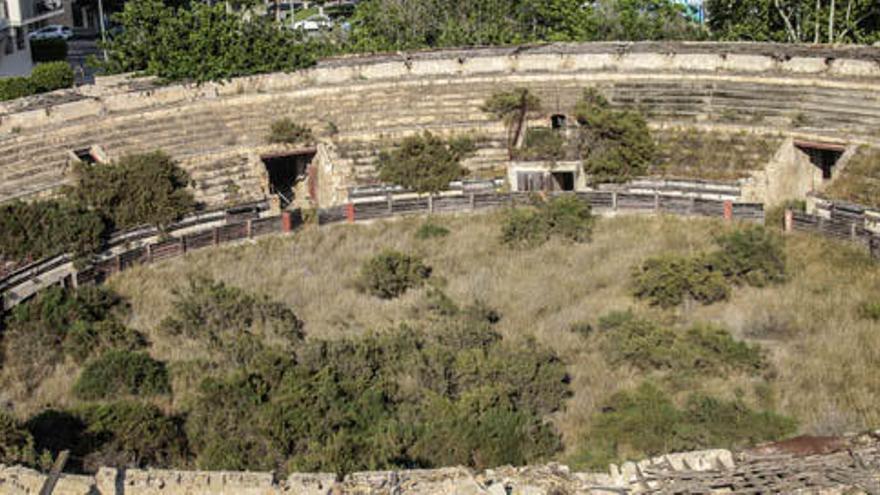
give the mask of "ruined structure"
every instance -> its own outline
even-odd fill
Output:
[[[742,194],[745,200],[774,202],[821,188],[844,163],[854,144],[880,145],[876,130],[880,121],[880,49],[864,47],[830,48],[761,44],[668,43],[600,43],[437,51],[395,55],[348,57],[323,61],[315,68],[290,74],[273,74],[198,85],[158,86],[149,81],[108,78],[96,85],[0,104],[0,202],[52,193],[65,183],[67,166],[71,159],[110,159],[129,153],[162,149],[179,159],[192,175],[198,199],[212,205],[264,198],[274,192],[264,160],[287,156],[309,168],[291,173],[311,182],[305,190],[320,207],[346,202],[349,186],[372,182],[374,152],[402,136],[425,129],[444,134],[469,134],[478,140],[479,151],[466,165],[489,176],[506,175],[505,127],[479,108],[491,93],[516,87],[530,87],[544,102],[545,112],[538,123],[547,126],[570,114],[584,87],[596,86],[617,105],[636,105],[647,114],[651,125],[670,139],[699,130],[772,137],[782,143],[761,167],[743,177]],[[312,127],[318,136],[317,147],[295,150],[265,143],[271,121],[285,117]]]
[[[103,468],[94,476],[61,475],[53,492],[57,495],[337,495],[349,494],[370,495],[531,495],[705,493],[775,493],[834,494],[875,493],[880,489],[880,445],[874,433],[846,438],[803,437],[736,454],[726,450],[712,450],[668,455],[635,463],[629,462],[620,466],[612,465],[608,473],[579,473],[559,464],[518,468],[506,467],[477,472],[461,467],[430,470],[359,472],[340,477],[333,473],[293,474],[279,481],[270,473],[202,472]],[[11,495],[37,494],[48,476],[25,468],[0,466],[0,493]]]

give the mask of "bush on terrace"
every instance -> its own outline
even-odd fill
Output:
[[[396,184],[420,193],[435,193],[447,189],[450,182],[459,179],[468,173],[460,162],[475,150],[474,142],[467,138],[458,138],[444,139],[425,130],[424,134],[411,136],[404,139],[398,148],[380,153],[376,165],[379,179],[385,183]]]

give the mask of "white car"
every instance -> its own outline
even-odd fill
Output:
[[[318,15],[313,15],[303,20],[298,21],[292,24],[292,29],[301,29],[307,32],[313,32],[328,29],[332,29],[333,25],[333,21],[326,15],[316,14]]]
[[[31,40],[59,39],[68,40],[74,35],[72,31],[68,26],[54,25],[50,25],[29,33],[28,38]]]

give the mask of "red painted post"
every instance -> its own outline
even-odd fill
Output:
[[[792,210],[786,209],[784,217],[784,232],[791,232],[793,229],[793,214]]]
[[[282,232],[287,233],[291,232],[293,227],[292,222],[291,212],[287,211],[283,211],[281,216],[282,226]]]
[[[355,220],[355,211],[353,203],[348,203],[346,206],[346,216],[348,223],[353,223]]]
[[[724,202],[724,219],[727,221],[731,221],[733,218],[733,205],[732,201],[728,200],[727,200],[725,201]]]

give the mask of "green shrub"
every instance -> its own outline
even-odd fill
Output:
[[[31,74],[30,79],[36,93],[47,92],[72,87],[74,83],[74,75],[73,70],[66,61],[52,62],[37,64],[34,68]]]
[[[668,308],[677,306],[689,299],[706,304],[728,299],[730,290],[729,285],[721,273],[712,269],[703,258],[672,255],[665,255],[648,259],[633,271],[632,291],[635,297],[645,299],[652,305]]]
[[[504,219],[501,238],[503,243],[517,247],[534,247],[542,244],[552,237],[558,237],[564,240],[574,242],[589,242],[595,223],[595,219],[592,214],[589,204],[571,195],[552,197],[549,201],[538,201],[534,208],[515,208],[508,211]]]
[[[565,140],[560,132],[549,128],[529,128],[526,132],[523,147],[514,151],[514,158],[521,160],[549,160],[553,161],[565,158]]]
[[[86,457],[84,467],[91,472],[100,467],[137,468],[167,468],[184,466],[187,460],[187,450],[186,439],[180,418],[166,416],[161,410],[154,405],[131,401],[124,401],[87,407],[77,412],[87,426],[86,431],[89,453]]]
[[[745,284],[756,287],[763,287],[768,285],[781,283],[786,280],[785,254],[782,238],[777,234],[766,229],[758,224],[740,227],[730,232],[720,236],[716,239],[719,249],[712,254],[709,261],[715,270],[723,274],[727,279],[736,284]]]
[[[30,387],[36,386],[67,355],[72,355],[77,360],[120,343],[114,338],[107,338],[105,326],[113,326],[113,333],[125,333],[131,340],[143,338],[130,330],[118,330],[118,319],[124,315],[127,309],[118,296],[107,289],[85,286],[72,292],[55,286],[42,291],[32,300],[16,307],[6,321],[6,328],[3,338],[4,371],[14,378]],[[82,334],[96,336],[86,339]]]
[[[102,245],[107,233],[107,227],[99,214],[66,200],[48,200],[31,202],[14,201],[0,206],[0,254],[4,258],[13,260],[42,259],[67,252],[82,257],[98,250]]]
[[[861,303],[858,307],[857,312],[858,317],[862,319],[874,321],[880,321],[880,302],[872,301],[866,301]]]
[[[74,358],[78,363],[83,363],[91,356],[115,349],[129,351],[139,350],[147,345],[145,337],[140,333],[126,326],[114,319],[94,322],[87,322],[79,320],[70,325],[63,343],[64,348],[66,353]]]
[[[30,78],[26,77],[4,77],[0,79],[0,101],[8,100],[30,96],[36,92]]]
[[[514,156],[514,148],[524,127],[528,117],[533,116],[541,110],[541,99],[526,88],[517,88],[510,91],[495,92],[483,105],[481,109],[504,122],[507,129],[507,146],[509,155]]]
[[[599,320],[602,331],[602,348],[611,365],[625,363],[644,371],[659,370],[680,373],[698,373],[702,376],[709,375],[722,376],[731,372],[758,373],[768,366],[763,352],[759,346],[752,346],[744,342],[735,340],[726,329],[709,325],[695,325],[683,330],[662,325],[652,320],[638,318],[630,312],[612,314]]]
[[[673,452],[681,452],[710,448],[742,448],[766,441],[782,439],[796,431],[796,423],[793,419],[768,411],[754,411],[739,400],[727,401],[701,394],[691,394],[682,410],[676,406],[666,392],[649,383],[644,383],[636,389],[615,394],[595,417],[582,451],[581,461],[589,467],[605,469],[609,462],[620,462],[627,459],[641,459]]]
[[[164,363],[155,360],[145,353],[120,350],[110,350],[86,365],[75,385],[73,391],[76,396],[85,400],[93,400],[122,395],[136,395],[143,396],[163,394],[170,392],[169,378]]]
[[[240,289],[205,277],[191,277],[184,290],[174,290],[173,312],[160,323],[160,330],[170,334],[203,341],[209,351],[220,353],[240,366],[249,363],[268,347],[274,347],[290,353],[303,337],[303,325],[292,310],[286,306],[263,297],[251,295]]]
[[[605,98],[594,89],[590,88],[585,91],[575,110],[577,120],[580,125],[579,146],[585,169],[592,183],[623,182],[646,172],[653,160],[655,152],[655,145],[644,117],[635,111],[613,109]]]
[[[192,192],[186,188],[190,181],[187,173],[167,154],[158,151],[149,153],[124,156],[114,163],[92,164],[77,163],[76,170],[77,186],[68,193],[76,202],[100,213],[116,230],[141,226],[148,224],[162,228],[178,220],[195,208]]]
[[[30,40],[31,57],[34,63],[61,61],[66,61],[68,53],[68,44],[66,40],[62,39],[45,39],[41,40]]]
[[[415,237],[420,240],[426,240],[435,238],[448,236],[450,233],[449,229],[441,225],[439,225],[430,221],[427,221],[421,225],[415,234]]]
[[[534,209],[520,208],[512,208],[507,211],[504,217],[501,232],[501,239],[504,244],[520,248],[529,248],[538,246],[548,241],[550,237],[549,226],[539,211]]]
[[[307,127],[299,124],[288,118],[284,118],[271,123],[270,132],[268,139],[268,143],[299,145],[304,145],[312,143],[313,139],[312,131]]]
[[[10,414],[0,409],[0,464],[14,465],[21,464],[32,466],[37,462],[33,436]]]
[[[379,155],[376,163],[379,179],[385,183],[396,184],[420,193],[435,193],[447,189],[450,182],[459,179],[467,174],[467,170],[461,165],[461,161],[476,150],[473,141],[467,138],[458,138],[444,139],[425,130],[424,134],[406,137],[396,149],[383,151]]]
[[[383,299],[392,299],[404,294],[408,289],[421,286],[426,279],[430,277],[431,268],[425,265],[419,258],[394,251],[386,250],[368,260],[362,265],[360,275],[357,281],[358,288],[362,291]]]

